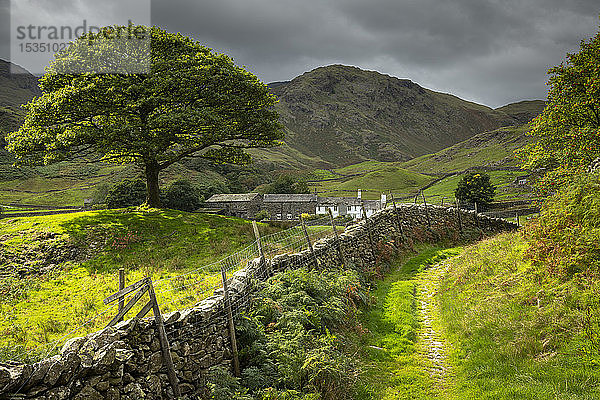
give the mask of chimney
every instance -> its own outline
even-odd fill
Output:
[[[361,196],[361,189],[358,189],[357,194],[357,198],[359,199],[363,198]]]

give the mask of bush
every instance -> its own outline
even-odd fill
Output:
[[[306,194],[310,193],[307,183],[302,181],[297,180],[293,177],[289,175],[280,175],[276,180],[267,186],[265,193],[274,194]]]
[[[366,303],[366,290],[361,284],[356,271],[309,271],[305,269],[298,269],[277,274],[262,285],[262,289],[254,301],[253,312],[238,324],[238,336],[241,347],[240,358],[243,369],[242,383],[257,399],[339,399],[348,398],[356,373],[353,359],[344,353],[343,342],[330,333],[356,319],[357,306]]]
[[[600,270],[600,175],[584,176],[578,181],[562,189],[555,195],[547,199],[538,218],[530,223],[525,229],[524,236],[528,246],[527,254],[534,264],[548,272],[565,278],[577,273],[590,273],[597,274]]]
[[[495,193],[495,187],[491,184],[489,175],[482,173],[470,172],[463,176],[459,182],[455,191],[456,198],[462,202],[470,204],[477,203],[478,206],[485,206],[493,201]]]
[[[256,215],[255,218],[257,221],[268,220],[270,217],[268,211],[263,209],[264,210],[260,210]]]
[[[108,208],[118,208],[141,205],[146,200],[146,185],[144,181],[140,179],[127,179],[113,186],[108,192],[105,202]]]
[[[188,180],[176,180],[169,185],[164,192],[163,205],[168,208],[185,211],[195,211],[201,206],[204,199],[200,196],[197,188],[192,185]]]

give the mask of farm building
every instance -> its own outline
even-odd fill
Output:
[[[254,219],[257,213],[261,210],[262,204],[262,195],[258,193],[248,193],[244,194],[216,194],[210,197],[205,203],[205,207],[215,211],[216,213],[248,219]]]

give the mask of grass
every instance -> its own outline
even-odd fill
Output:
[[[353,174],[360,173],[361,175],[348,178],[341,181],[330,181],[320,182],[311,186],[311,191],[316,189],[322,196],[346,196],[355,197],[358,189],[362,189],[363,198],[368,199],[379,199],[381,193],[391,191],[395,193],[410,193],[425,185],[433,180],[433,178],[398,167],[393,163],[371,162],[367,162],[356,165],[340,169],[335,171],[344,174]]]
[[[0,239],[5,258],[0,270],[3,274],[0,280],[0,343],[0,358],[24,358],[23,351],[45,345],[66,335],[79,336],[102,327],[117,311],[112,309],[77,332],[68,333],[73,329],[105,309],[101,300],[117,290],[117,270],[125,267],[127,283],[131,283],[149,275],[157,283],[157,294],[163,313],[195,304],[219,284],[218,266],[211,263],[246,246],[254,241],[251,223],[242,219],[203,214],[193,214],[170,210],[144,212],[128,210],[111,210],[36,217],[24,217],[0,220]],[[37,262],[54,257],[64,250],[69,251],[75,250],[82,261],[78,262],[70,256],[58,262],[51,272],[20,278],[14,273],[14,261]],[[261,234],[269,234],[279,230],[259,223]],[[143,298],[138,308],[145,304]]]
[[[532,192],[526,189],[511,185],[518,176],[522,176],[523,173],[515,171],[492,171],[486,172],[490,177],[491,183],[496,185],[496,190],[495,201],[506,201],[523,199],[531,196]],[[425,189],[424,193],[431,203],[440,204],[442,197],[445,197],[445,203],[454,202],[454,192],[462,175],[455,175],[446,178],[438,182],[429,188]]]
[[[532,138],[524,134],[530,127],[526,124],[516,127],[506,127],[476,135],[471,138],[435,153],[421,156],[403,163],[402,167],[416,172],[435,173],[445,173],[459,171],[472,167],[489,165],[518,166],[518,162],[514,157],[514,150],[522,147],[530,142]]]
[[[420,325],[418,311],[418,276],[430,266],[448,257],[457,254],[459,249],[448,249],[433,245],[424,245],[418,248],[418,254],[395,263],[396,267],[378,284],[372,294],[375,304],[363,312],[359,319],[368,333],[361,335],[358,344],[362,354],[361,361],[363,372],[360,383],[363,399],[426,399],[439,398],[440,393],[426,369],[429,362],[419,351],[418,329]]]
[[[527,247],[520,233],[505,233],[466,248],[460,256],[450,261],[449,273],[443,281],[439,297],[441,316],[453,348],[452,361],[456,366],[456,399],[600,399],[599,336],[598,287],[594,281],[558,280],[531,265],[524,256]]]

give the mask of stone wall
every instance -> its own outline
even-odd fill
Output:
[[[58,355],[30,365],[0,363],[0,399],[155,399],[172,398],[172,392],[162,360],[159,342],[153,318],[139,319],[135,318],[86,336],[69,340]],[[320,267],[339,265],[341,257],[348,264],[369,268],[376,265],[384,244],[397,247],[404,241],[418,242],[445,238],[471,240],[502,231],[515,229],[516,225],[503,220],[477,215],[472,211],[461,211],[462,231],[456,209],[444,207],[402,204],[398,206],[397,214],[390,208],[378,212],[369,219],[350,226],[340,236],[339,242],[332,236],[314,243],[315,258],[309,250],[294,254],[276,256],[263,262],[257,258],[250,262],[246,268],[235,273],[229,282],[231,300],[234,310],[242,310],[254,288],[253,279],[265,279],[275,273],[286,269],[309,265]],[[205,381],[208,369],[213,366],[231,367],[230,341],[224,311],[223,289],[219,289],[210,297],[193,308],[164,315],[167,334],[171,345],[172,355],[182,394],[190,398],[201,398],[207,389]]]

